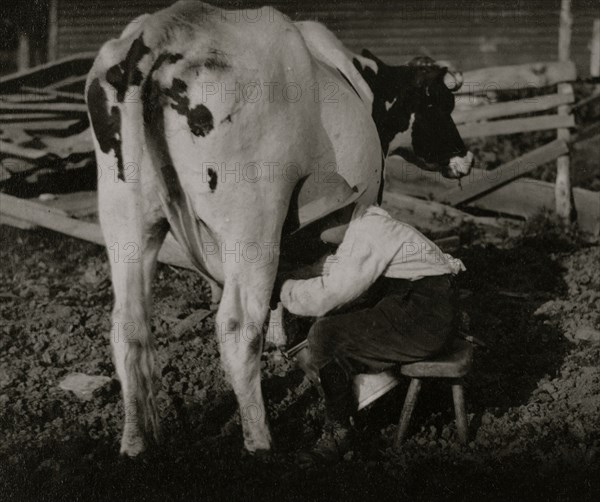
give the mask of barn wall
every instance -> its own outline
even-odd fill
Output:
[[[450,60],[465,70],[486,66],[557,59],[558,31],[560,0],[292,0],[273,2],[264,1],[212,0],[213,4],[230,7],[242,5],[248,7],[265,4],[273,5],[295,19],[316,19],[327,24],[353,51],[368,48],[387,62],[400,63],[415,55],[428,54],[438,59]],[[96,51],[104,41],[117,35],[129,20],[142,13],[156,10],[170,4],[170,0],[58,0],[58,57],[82,51]],[[581,75],[589,74],[589,42],[591,37],[593,17],[598,17],[598,0],[573,0],[574,24],[572,54]]]

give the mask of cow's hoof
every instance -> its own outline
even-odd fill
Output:
[[[242,458],[246,457],[247,458],[251,458],[257,461],[262,462],[269,462],[274,458],[274,454],[272,450],[268,449],[261,449],[253,451],[248,451],[245,447],[242,451]]]
[[[122,456],[126,456],[131,458],[137,456],[145,451],[146,447],[145,442],[142,436],[138,434],[133,433],[129,433],[123,435],[121,442],[120,453]]]
[[[262,454],[258,452],[270,452],[272,447],[271,435],[267,432],[264,436],[252,439],[246,438],[244,442],[244,446],[247,451],[250,455]]]

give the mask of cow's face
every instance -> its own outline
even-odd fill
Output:
[[[458,74],[449,72],[448,68],[437,64],[429,58],[416,58],[406,65],[392,67],[385,64],[367,51],[363,51],[362,61],[355,60],[355,64],[373,91],[373,118],[377,126],[384,151],[387,152],[393,139],[393,145],[403,157],[425,169],[439,171],[447,178],[459,178],[469,173],[473,163],[473,155],[467,149],[451,116],[455,102],[454,93],[460,86],[463,78]]]

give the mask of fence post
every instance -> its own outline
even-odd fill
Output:
[[[600,18],[594,20],[593,25],[593,36],[590,45],[590,51],[591,55],[590,64],[590,75],[593,77],[600,77]],[[600,86],[596,86],[597,89]]]
[[[57,0],[50,0],[48,8],[48,28],[47,51],[47,61],[53,61],[57,59],[58,29],[58,13]]]
[[[572,194],[570,176],[570,158],[568,154],[557,158],[557,167],[555,191],[556,214],[568,224],[571,218],[573,209],[572,204]],[[572,23],[571,0],[562,0],[561,5],[558,54],[560,61],[568,61],[570,58],[570,54]],[[556,130],[558,139],[568,142],[570,139],[570,131],[566,128]],[[558,93],[572,93],[572,88],[571,84],[558,84]],[[561,106],[558,110],[559,114],[564,115],[569,113],[569,106]]]
[[[30,40],[29,36],[27,32],[21,29],[18,36],[18,46],[16,55],[17,63],[17,67],[18,71],[24,70],[30,67]]]

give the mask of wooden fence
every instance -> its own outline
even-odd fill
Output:
[[[575,66],[570,62],[550,62],[476,70],[466,73],[463,93],[457,97],[458,106],[453,115],[462,136],[468,138],[547,130],[568,131],[569,137],[559,133],[556,139],[490,171],[476,169],[460,183],[424,171],[396,156],[388,157],[385,170],[386,186],[383,204],[398,218],[446,238],[444,218],[450,215],[454,222],[470,221],[478,224],[495,226],[491,219],[468,214],[469,208],[483,209],[505,215],[529,218],[541,209],[556,207],[555,186],[525,177],[539,166],[568,155],[572,139],[569,132],[575,125],[570,109],[574,101],[572,83],[576,78]],[[0,185],[15,176],[23,178],[37,169],[55,165],[58,159],[91,159],[93,148],[82,91],[86,73],[91,65],[93,54],[81,54],[0,79],[0,170]],[[39,225],[96,242],[101,241],[98,225],[77,221],[74,217],[93,214],[96,210],[95,194],[65,194],[53,201],[21,200],[0,193],[0,221],[26,228]],[[572,193],[580,228],[596,237],[600,234],[600,194],[576,188]],[[517,90],[526,88],[536,89],[533,97],[493,103],[489,96],[507,90]],[[171,241],[162,256],[168,263],[185,264]],[[438,219],[437,228],[427,227],[427,220]]]
[[[565,197],[574,202],[579,226],[585,231],[597,237],[600,231],[600,194],[581,189],[569,190],[566,194],[549,184],[523,177],[544,164],[559,160],[558,169],[568,164],[570,146],[578,138],[571,138],[570,130],[576,126],[571,107],[575,100],[572,84],[577,78],[573,62],[550,62],[489,68],[467,72],[464,76],[463,94],[457,97],[458,105],[453,117],[463,138],[496,136],[556,129],[557,138],[491,170],[473,169],[470,175],[459,182],[443,179],[440,175],[424,172],[397,156],[389,156],[386,165],[386,189],[418,197],[425,197],[454,206],[471,207],[527,218],[543,209],[554,208],[564,217]],[[536,90],[532,97],[490,103],[490,97],[506,91],[522,91],[526,89]]]

